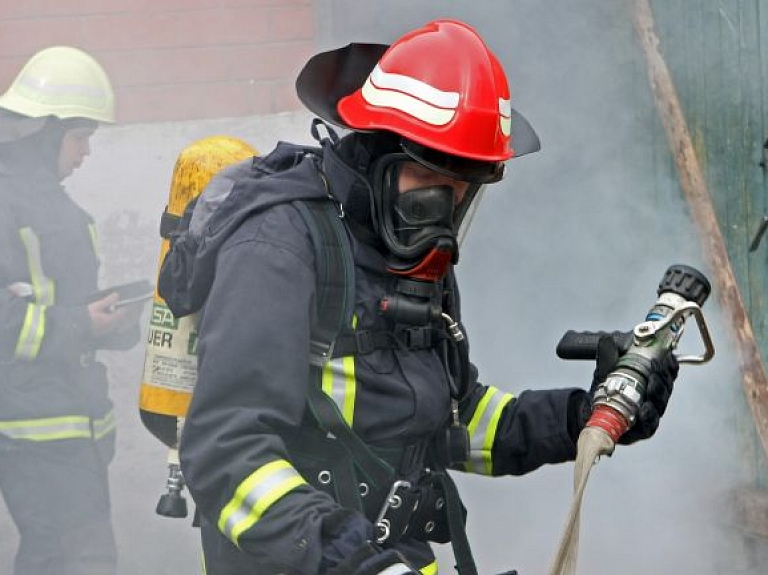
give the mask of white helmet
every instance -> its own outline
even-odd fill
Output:
[[[67,46],[54,46],[39,51],[29,59],[5,93],[0,96],[0,107],[25,116],[35,118],[47,116],[54,116],[61,119],[85,118],[108,123],[114,123],[114,92],[105,71],[95,59],[81,50]]]

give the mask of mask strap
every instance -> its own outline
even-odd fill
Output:
[[[330,145],[334,145],[339,142],[339,137],[335,130],[321,119],[315,117],[312,121],[310,131],[311,135],[321,146]],[[324,127],[327,133],[327,137],[323,138],[320,135],[319,125],[320,126]]]

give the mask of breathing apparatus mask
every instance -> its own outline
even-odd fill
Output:
[[[394,274],[423,280],[436,281],[445,276],[450,265],[458,262],[460,242],[471,219],[466,217],[477,203],[483,184],[498,181],[503,175],[503,164],[477,161],[453,156],[435,151],[403,139],[401,143],[402,152],[385,154],[374,162],[371,177],[373,192],[374,227],[388,250],[387,267]],[[402,171],[415,162],[421,171],[425,169],[467,185],[463,197],[457,198],[456,189],[442,178],[437,178],[436,184],[404,190],[400,189]]]

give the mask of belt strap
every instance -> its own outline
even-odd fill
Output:
[[[297,468],[307,481],[316,488],[327,493],[343,507],[356,510],[363,511],[363,507],[361,499],[353,461],[344,447],[337,440],[321,435],[316,429],[307,432],[301,431],[285,443]]]
[[[364,474],[377,490],[388,489],[394,482],[396,477],[394,469],[386,462],[374,454],[371,450],[354,432],[345,422],[335,402],[316,385],[309,385],[308,401],[310,408],[323,431],[333,434],[354,460],[360,471]],[[433,471],[434,477],[440,484],[445,494],[447,510],[448,526],[455,558],[457,563],[456,568],[460,575],[477,575],[477,570],[465,530],[464,517],[460,496],[454,482],[446,470],[441,467]]]
[[[446,499],[448,525],[451,538],[451,543],[456,561],[456,569],[460,575],[477,575],[477,569],[466,533],[460,497],[457,487],[447,471],[441,469],[433,472],[435,478],[442,486]]]
[[[367,330],[347,331],[343,332],[338,336],[334,345],[333,353],[334,357],[339,357],[351,355],[364,355],[380,349],[396,349],[400,348],[412,350],[433,348],[445,339],[444,332],[431,326],[421,326],[419,327],[401,327],[394,330]]]
[[[352,430],[346,423],[333,400],[316,385],[310,385],[308,397],[310,408],[323,431],[333,434],[357,464],[360,470],[373,485],[377,489],[387,488],[394,481],[395,471],[390,465],[375,455],[368,447]]]

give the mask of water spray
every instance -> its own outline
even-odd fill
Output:
[[[688,318],[694,316],[705,350],[699,355],[676,355],[679,364],[704,364],[714,356],[714,348],[701,308],[711,292],[710,283],[704,275],[692,267],[673,264],[664,275],[657,289],[658,299],[646,316],[645,321],[637,325],[630,334],[619,332],[567,332],[557,347],[558,356],[565,359],[583,359],[597,357],[597,345],[601,337],[612,336],[617,343],[629,343],[627,351],[621,356],[613,369],[595,391],[593,412],[578,440],[574,479],[574,498],[557,554],[549,575],[574,575],[576,571],[579,520],[582,498],[590,470],[600,455],[611,454],[620,438],[634,423],[644,400],[653,362],[660,360],[668,353],[674,351],[684,331],[684,325]]]

